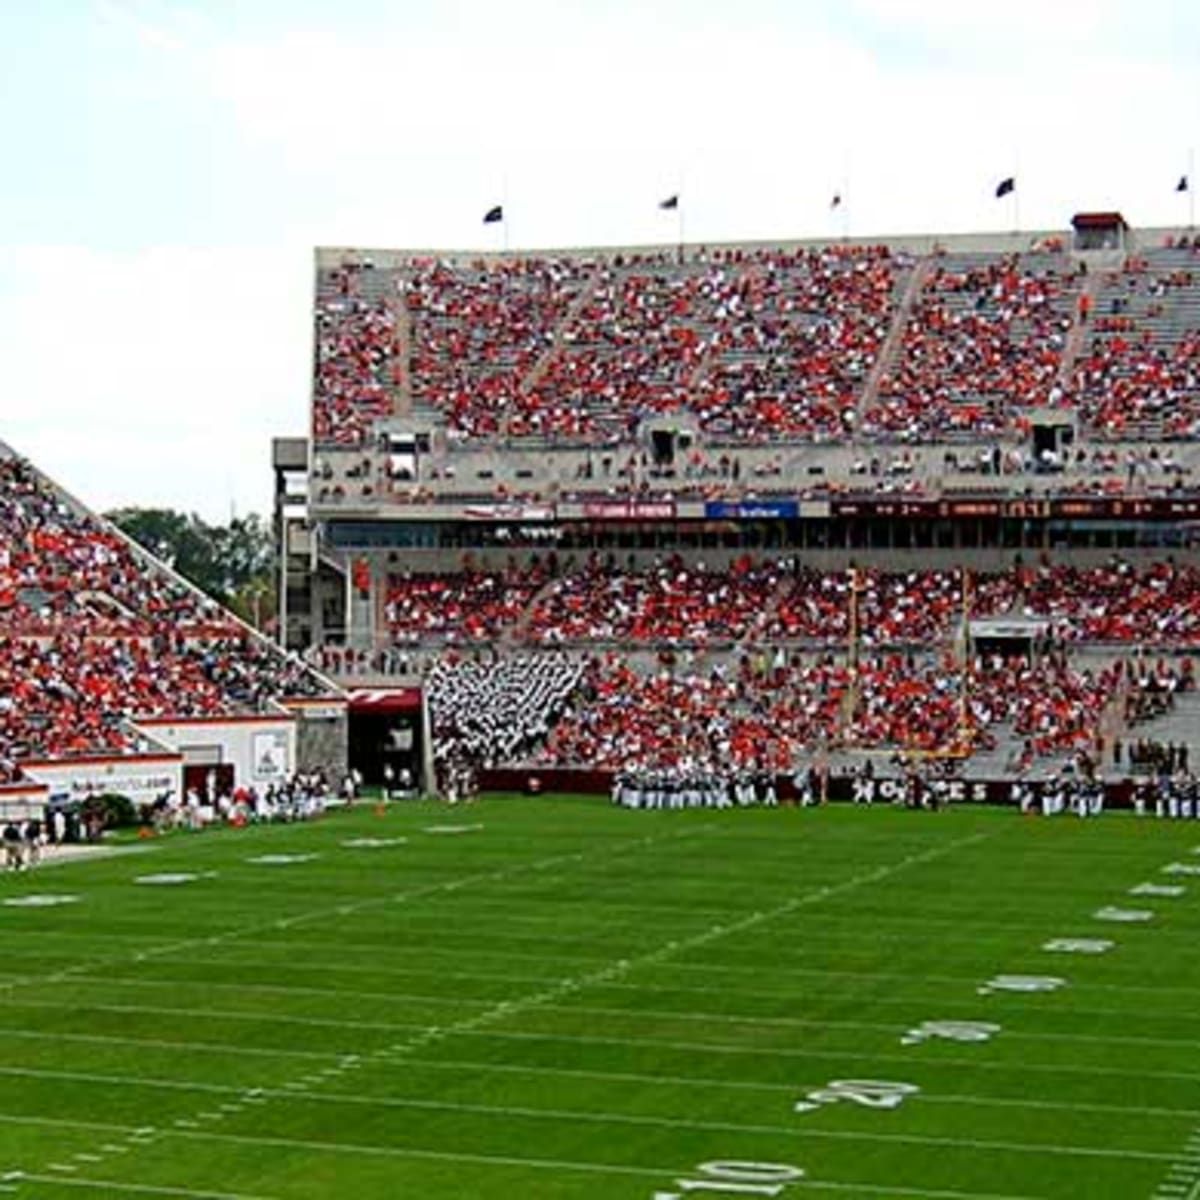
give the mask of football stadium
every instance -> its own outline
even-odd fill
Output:
[[[21,1197],[172,1196],[219,1198],[836,1196],[960,1200],[1189,1199],[1200,1195],[1200,882],[1199,704],[1193,655],[1200,640],[1200,241],[1188,227],[1135,229],[1117,212],[1079,211],[1059,231],[490,253],[322,247],[314,256],[310,433],[272,444],[281,613],[272,638],[225,611],[10,446],[0,446],[0,802],[3,814],[0,1193]]]

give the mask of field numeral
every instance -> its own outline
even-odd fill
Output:
[[[1147,882],[1138,885],[1130,889],[1129,894],[1135,896],[1178,897],[1185,894],[1186,888],[1181,885],[1164,885]]]
[[[681,1200],[684,1193],[708,1191],[718,1193],[776,1197],[787,1184],[803,1178],[804,1170],[788,1164],[738,1160],[718,1160],[699,1164],[695,1171],[705,1178],[676,1180],[675,1185],[681,1191],[672,1192],[656,1191],[652,1200]]]
[[[1053,992],[1066,985],[1066,980],[1058,977],[1014,975],[997,975],[976,990],[981,994],[989,994],[999,991],[1005,991],[1021,993]]]
[[[1100,954],[1108,952],[1116,944],[1110,939],[1056,938],[1049,940],[1043,944],[1043,949],[1052,952],[1088,954]]]
[[[794,1111],[803,1113],[813,1111],[823,1106],[844,1101],[871,1108],[895,1109],[908,1097],[919,1092],[918,1086],[903,1082],[863,1079],[849,1080],[833,1080],[823,1088],[807,1093],[806,1098],[794,1104]]]
[[[1095,919],[1121,923],[1133,923],[1150,921],[1154,915],[1153,910],[1137,909],[1126,909],[1115,906],[1105,906],[1095,911],[1093,915]]]
[[[924,1021],[921,1025],[909,1030],[901,1039],[901,1045],[919,1044],[932,1038],[937,1038],[959,1042],[982,1042],[988,1040],[1002,1029],[1000,1025],[986,1022],[945,1020]]]

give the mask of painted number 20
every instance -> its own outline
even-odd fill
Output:
[[[871,1108],[892,1109],[897,1107],[908,1097],[918,1092],[920,1088],[909,1083],[879,1080],[859,1079],[855,1080],[833,1080],[823,1088],[809,1092],[804,1100],[797,1102],[794,1106],[795,1112],[810,1112],[824,1105],[845,1101]]]

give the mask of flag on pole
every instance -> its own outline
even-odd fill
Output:
[[[1187,174],[1180,177],[1175,189],[1176,192],[1181,193],[1189,191],[1189,182]]]
[[[840,193],[835,193],[832,198],[830,204],[830,209],[837,209],[842,203],[842,197]]]
[[[503,220],[503,206],[497,205],[488,210],[483,217],[483,223],[488,224],[499,222]]]
[[[679,197],[677,193],[659,202],[658,207],[663,210],[674,210],[678,209],[679,203]]]
[[[1012,177],[1007,177],[998,184],[995,190],[995,197],[999,199],[1014,192],[1015,190],[1015,179]]]

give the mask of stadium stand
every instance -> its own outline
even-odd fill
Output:
[[[293,656],[286,655],[146,555],[111,526],[79,508],[23,459],[0,445],[0,762],[15,765],[30,759],[60,759],[82,754],[134,752],[141,742],[135,723],[139,717],[195,717],[261,712],[281,697],[321,695],[328,686]]]
[[[815,755],[858,762],[918,752],[969,756],[967,771],[1052,770],[1125,739],[1174,744],[1194,686],[1190,656],[1200,641],[1200,429],[1200,240],[1182,231],[1130,231],[1116,215],[1121,234],[1099,239],[1056,232],[852,242],[596,249],[511,255],[319,250],[316,318],[329,337],[315,372],[309,519],[324,559],[315,574],[296,567],[312,598],[302,616],[313,662],[368,684],[428,679],[435,745],[488,763],[709,771],[725,765],[788,772]],[[543,672],[518,726],[537,736],[457,732],[476,696],[512,693],[505,671]],[[353,562],[367,582],[345,591]]]

